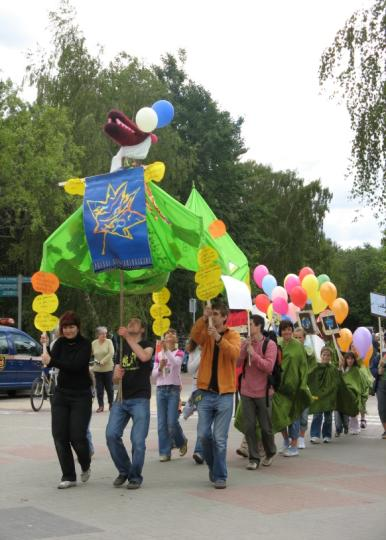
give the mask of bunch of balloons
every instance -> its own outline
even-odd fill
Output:
[[[174,107],[169,101],[163,100],[159,100],[150,107],[144,107],[139,110],[136,115],[136,123],[139,129],[146,133],[150,133],[155,129],[164,127],[170,123],[174,116]]]
[[[270,320],[275,312],[283,318],[288,318],[294,322],[296,321],[298,312],[306,306],[306,304],[311,304],[313,312],[317,315],[327,308],[331,309],[335,316],[337,323],[340,324],[346,319],[349,311],[349,307],[345,299],[337,297],[337,290],[334,284],[330,280],[329,275],[323,274],[316,276],[313,270],[309,267],[305,267],[300,270],[298,275],[294,274],[288,274],[285,278],[282,286],[278,285],[275,277],[269,273],[268,268],[264,265],[258,265],[253,272],[253,278],[258,287],[264,291],[264,294],[258,294],[255,299],[255,304],[258,309],[267,315]]]

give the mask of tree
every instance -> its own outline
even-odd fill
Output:
[[[349,114],[353,136],[351,150],[351,160],[348,171],[353,174],[352,196],[369,204],[373,209],[376,216],[382,221],[386,218],[385,211],[386,187],[385,169],[386,153],[385,135],[386,117],[386,85],[385,76],[386,54],[386,0],[376,0],[370,9],[356,11],[338,32],[332,45],[323,53],[319,73],[320,84],[325,87],[330,80],[334,81],[345,101]]]

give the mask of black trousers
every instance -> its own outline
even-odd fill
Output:
[[[75,463],[72,448],[75,452],[83,472],[89,469],[91,461],[89,444],[87,438],[87,430],[90,422],[92,409],[92,399],[91,390],[79,391],[71,391],[56,388],[52,404],[52,433],[58,457],[62,471],[62,480],[76,481]]]
[[[276,454],[276,449],[272,427],[272,400],[270,396],[268,408],[266,402],[266,397],[260,398],[254,398],[241,396],[244,423],[245,435],[247,441],[250,461],[254,461],[258,463],[260,460],[257,449],[257,442],[256,427],[257,421],[259,421],[262,437],[262,441],[266,455],[268,458]]]
[[[113,371],[109,371],[107,372],[94,372],[95,377],[96,381],[96,388],[98,404],[101,408],[104,404],[104,390],[106,390],[109,405],[112,405],[114,398],[114,392],[112,376],[113,376]]]

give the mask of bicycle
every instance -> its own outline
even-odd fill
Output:
[[[42,369],[40,377],[37,377],[32,383],[30,395],[30,399],[32,408],[37,413],[42,407],[43,403],[45,399],[49,399],[50,403],[51,403],[54,393],[55,388],[57,381],[57,371],[54,367],[48,370],[48,376],[44,368]]]

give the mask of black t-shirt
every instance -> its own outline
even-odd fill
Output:
[[[136,355],[126,341],[127,340],[123,340],[123,350],[121,366],[126,370],[122,380],[122,391],[123,399],[140,398],[145,398],[150,399],[151,395],[151,385],[150,378],[152,369],[151,366],[151,360],[144,362],[138,359]],[[151,347],[154,348],[153,344],[145,339],[137,343],[144,349]]]
[[[208,389],[218,393],[219,392],[218,381],[218,365],[219,347],[217,343],[215,341],[214,347],[211,378]],[[220,335],[223,336],[225,332],[221,332]]]

